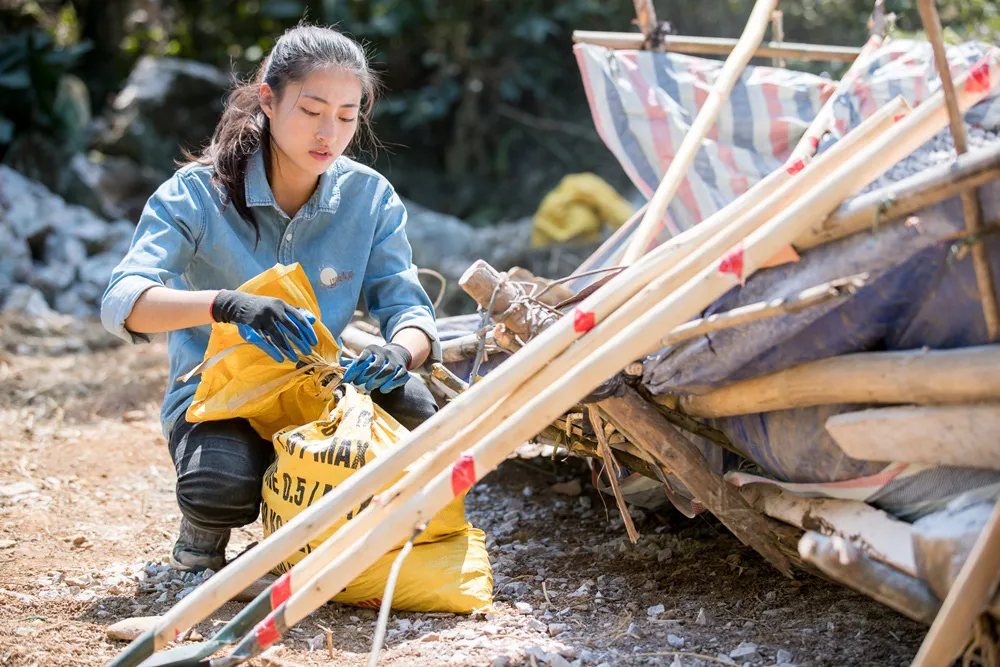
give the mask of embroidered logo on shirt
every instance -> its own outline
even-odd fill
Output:
[[[340,273],[330,266],[324,266],[320,272],[320,283],[325,287],[330,288],[334,288],[344,283],[351,281],[354,277],[354,271],[347,271]]]

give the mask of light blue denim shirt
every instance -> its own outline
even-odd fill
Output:
[[[277,205],[266,177],[260,150],[249,159],[246,182],[246,200],[260,229],[260,242],[255,244],[255,232],[210,182],[212,166],[186,165],[158,188],[145,205],[127,255],[115,269],[101,303],[102,322],[109,331],[130,343],[149,342],[149,336],[129,331],[124,324],[140,294],[155,285],[188,290],[233,289],[276,264],[300,263],[315,290],[323,322],[339,341],[362,296],[387,341],[403,328],[417,327],[433,340],[431,358],[441,358],[433,306],[418,280],[405,232],[406,210],[389,182],[375,171],[342,156],[323,175],[311,198],[291,220]],[[208,325],[168,333],[169,382],[161,411],[161,423],[166,437],[190,403],[199,378],[183,384],[176,379],[202,361],[212,328]]]

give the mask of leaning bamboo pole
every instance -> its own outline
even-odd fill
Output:
[[[241,556],[240,568],[225,568],[162,617],[156,627],[136,640],[112,664],[121,666],[138,664],[134,662],[161,648],[176,635],[202,620],[215,609],[275,566],[302,544],[329,529],[346,512],[394,481],[399,471],[478,419],[479,428],[486,433],[502,421],[495,408],[485,416],[484,413],[658,276],[680,264],[687,267],[688,274],[677,274],[675,270],[672,284],[677,285],[678,275],[691,275],[691,268],[710,262],[727,247],[742,238],[739,234],[717,235],[719,241],[700,254],[689,250],[708,234],[731,228],[745,232],[761,224],[823,178],[834,166],[892,125],[895,117],[906,111],[906,104],[898,98],[875,113],[804,170],[782,169],[762,180],[742,197],[697,227],[652,251],[578,306],[581,318],[562,318],[518,352],[518,364],[505,365],[479,382],[414,431],[390,456],[360,470],[335,490],[288,522],[253,550]],[[642,305],[628,316],[634,318],[663,296],[662,290],[647,291]],[[605,338],[588,336],[588,345],[595,346]],[[619,330],[629,319],[619,318]],[[452,442],[475,442],[465,437]]]
[[[782,58],[805,61],[839,61],[850,62],[856,59],[860,53],[860,49],[856,47],[847,47],[771,41],[759,45],[753,53],[752,57],[775,58]],[[735,39],[671,35],[664,35],[660,42],[660,46],[667,51],[701,55],[726,55],[732,52],[738,43]],[[640,33],[624,33],[616,32],[575,30],[572,35],[573,42],[579,44],[593,44],[616,50],[637,50],[643,48],[645,37]]]
[[[777,0],[757,0],[737,45],[727,59],[714,84],[711,92],[697,114],[649,203],[647,210],[640,224],[631,237],[622,264],[631,265],[646,252],[661,223],[666,210],[685,177],[710,129],[715,123],[730,93],[763,37]]]
[[[938,405],[1000,400],[1000,384],[996,378],[996,370],[1000,365],[1000,344],[947,350],[919,350],[860,353],[838,356],[807,363],[774,373],[734,383],[700,396],[682,396],[677,399],[678,409],[691,416],[708,418],[732,416],[829,404],[854,403]]]
[[[400,498],[394,499],[392,489],[382,502],[368,506],[394,510],[377,523],[364,520],[364,512],[344,528],[360,531],[374,525],[362,538],[355,540],[301,591],[295,594],[267,617],[229,656],[215,662],[220,667],[242,663],[279,639],[282,633],[324,603],[402,539],[419,523],[427,520],[504,460],[512,449],[556,419],[604,379],[629,363],[637,355],[644,355],[660,346],[659,331],[672,329],[693,316],[758,269],[764,262],[819,218],[829,213],[848,193],[875,178],[933,136],[947,122],[942,96],[934,95],[910,116],[833,171],[824,187],[816,187],[746,239],[641,316],[633,320],[589,358],[568,366],[578,345],[559,358],[559,363],[549,365],[521,390],[544,378],[549,382],[514,414],[509,414],[513,399],[494,407],[491,413],[502,412],[504,428],[496,428],[450,465],[443,461],[445,449],[393,486]],[[965,88],[959,102],[966,108],[982,99],[987,91]],[[612,327],[614,316],[596,326],[583,343]],[[998,72],[998,52],[994,49],[982,63]],[[453,441],[467,443],[466,430]],[[573,321],[589,316],[578,309]],[[656,281],[646,288],[655,290]],[[641,301],[639,296],[628,303]]]
[[[949,112],[950,126],[956,153],[960,156],[967,152],[967,134],[964,119],[958,108],[944,44],[940,19],[933,0],[918,0],[918,7],[922,22],[933,49],[934,57]],[[988,341],[994,341],[1000,331],[1000,313],[987,249],[980,239],[974,239],[971,254],[985,322]],[[983,228],[981,207],[975,190],[966,190],[960,194],[967,231],[974,236],[980,234]]]
[[[878,35],[871,35],[848,70],[841,78],[833,92],[810,123],[791,154],[789,162],[801,159],[807,160],[815,153],[823,136],[829,129],[833,121],[835,107],[843,95],[848,94],[865,69],[870,64],[873,54],[883,45],[883,38]]]

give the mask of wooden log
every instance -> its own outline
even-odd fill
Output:
[[[774,10],[771,15],[771,34],[773,42],[780,44],[784,43],[783,16],[782,10]],[[780,57],[773,59],[774,66],[783,69],[786,65],[784,59]]]
[[[829,61],[852,62],[860,55],[861,49],[854,47],[833,46],[786,42],[767,42],[760,45],[754,50],[752,57],[773,58],[781,58],[804,61]],[[731,53],[737,45],[736,39],[670,35],[665,35],[662,39],[662,48],[667,51],[700,55],[726,55]],[[637,50],[643,47],[644,36],[639,33],[629,33],[575,30],[572,36],[574,44],[593,44],[616,50]]]
[[[990,404],[917,407],[912,406],[865,410],[835,415],[827,420],[826,429],[844,452],[855,459],[875,461],[901,461],[934,465],[972,467],[1000,470],[1000,404]]]
[[[966,646],[974,623],[984,611],[996,592],[1000,575],[1000,503],[996,503],[988,521],[954,584],[940,609],[913,662],[911,667],[937,667],[950,664]]]
[[[644,48],[652,48],[657,46],[657,38],[658,22],[654,6],[652,0],[633,0],[636,14],[636,19],[634,22],[639,28],[644,37]]]
[[[599,404],[612,422],[630,441],[651,454],[664,467],[671,471],[741,542],[754,549],[786,576],[792,577],[791,564],[769,537],[768,520],[752,509],[736,489],[726,483],[721,476],[712,472],[698,448],[634,391],[629,387],[624,397],[607,399]]]
[[[793,244],[796,249],[804,251],[863,230],[870,230],[877,226],[907,215],[968,190],[1000,178],[1000,146],[975,151],[961,156],[952,162],[928,169],[884,188],[857,197],[845,203],[831,216],[820,222],[798,238]]]
[[[533,307],[527,300],[527,292],[519,285],[508,280],[483,260],[477,260],[468,268],[459,281],[459,286],[486,308],[490,309],[492,319],[503,324],[517,333],[524,333],[531,338],[558,319],[557,313]]]
[[[711,127],[715,124],[724,103],[765,33],[771,12],[778,0],[756,0],[754,6],[743,33],[716,79],[709,96],[702,105],[668,167],[649,204],[642,221],[633,233],[622,261],[624,265],[631,265],[646,252],[661,223],[666,210],[685,177]]]
[[[856,542],[868,556],[913,577],[919,577],[912,544],[913,526],[863,502],[837,499],[803,498],[766,484],[752,484],[741,488],[741,492],[754,507],[768,516],[785,522],[807,531],[814,531],[826,536],[837,536]]]
[[[946,54],[940,19],[933,0],[918,0],[918,7],[922,22],[933,49],[934,57],[948,109],[951,131],[956,152],[960,156],[967,152],[967,134],[964,120],[959,108]],[[1000,328],[1000,314],[989,259],[985,245],[977,241],[972,247],[972,257],[989,341],[995,341]],[[983,227],[981,207],[975,191],[967,190],[961,193],[962,206],[968,232],[973,235],[980,233]]]
[[[924,405],[969,403],[1000,400],[1000,385],[995,370],[1000,362],[1000,346],[981,346],[939,351],[921,350],[849,354],[807,363],[782,371],[735,383],[700,396],[682,396],[678,398],[678,408],[687,414],[698,417],[723,417],[820,405],[847,403],[914,404]]]
[[[480,338],[476,333],[441,342],[442,359],[444,363],[453,363],[473,359],[477,356]],[[502,352],[502,348],[496,344],[493,331],[486,333],[485,350],[487,355]]]
[[[345,348],[349,351],[355,354],[359,354],[366,346],[373,344],[385,344],[385,341],[380,336],[376,336],[363,331],[355,326],[349,325],[344,330],[341,337]]]
[[[894,568],[878,562],[864,554],[858,547],[839,537],[827,537],[815,532],[807,532],[799,542],[799,553],[803,560],[811,564],[833,580],[860,592],[919,622],[930,624],[934,619],[941,604],[925,583]],[[947,664],[946,662],[932,663],[937,667]]]

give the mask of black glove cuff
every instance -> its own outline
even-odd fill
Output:
[[[393,343],[387,343],[383,348],[392,355],[399,354],[405,362],[403,365],[408,372],[412,363],[412,356],[408,349],[401,345]],[[397,361],[394,357],[392,361]]]
[[[240,305],[244,302],[243,297],[248,295],[232,290],[221,290],[217,295],[213,301],[211,311],[212,317],[216,322],[231,323],[235,317]]]

